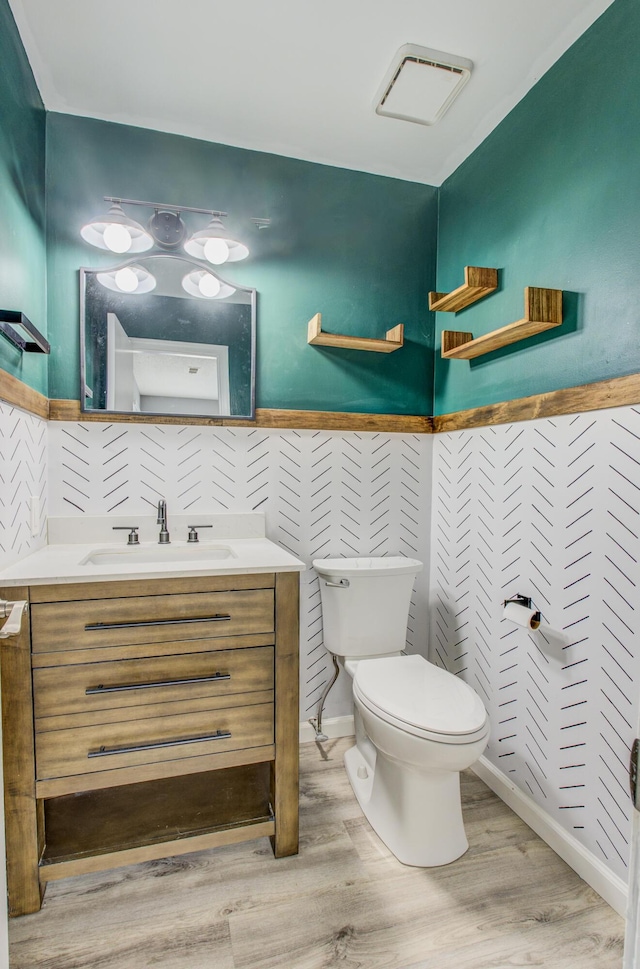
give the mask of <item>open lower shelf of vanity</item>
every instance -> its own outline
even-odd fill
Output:
[[[44,803],[46,843],[41,862],[40,877],[44,881],[110,868],[118,865],[165,857],[274,834],[274,819],[270,789],[271,765],[266,762],[237,767],[167,778],[46,799]]]

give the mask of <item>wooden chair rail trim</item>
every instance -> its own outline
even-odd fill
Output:
[[[49,418],[49,402],[48,398],[32,388],[18,378],[1,369],[0,370],[0,400],[17,407],[45,420]]]
[[[0,368],[0,400],[46,420],[78,422],[135,423],[246,427],[279,429],[348,430],[390,433],[406,433],[417,434],[432,433],[432,417],[420,415],[383,414],[284,409],[257,408],[254,420],[197,417],[149,416],[134,414],[83,413],[80,408],[80,401],[71,399],[49,399],[33,389],[23,382]]]
[[[436,416],[433,419],[433,433],[439,433],[507,423],[514,423],[537,419],[640,404],[640,372],[629,375],[564,389]]]
[[[640,404],[640,372],[540,394],[435,416],[377,414],[269,409],[256,409],[256,421],[231,421],[182,417],[145,419],[137,415],[119,415],[81,414],[79,400],[48,400],[0,369],[0,399],[45,419],[71,421],[83,421],[191,424],[220,425],[224,424],[277,429],[309,429],[392,433],[427,434],[529,420],[546,417]],[[14,385],[24,388],[26,392],[22,397]],[[47,404],[45,415],[41,401]],[[30,407],[30,394],[35,395]]]
[[[254,421],[219,418],[198,418],[165,416],[143,417],[139,414],[83,413],[78,400],[51,400],[49,416],[51,420],[112,423],[137,423],[220,426],[230,426],[266,428],[336,430],[348,430],[390,433],[431,433],[431,417],[412,415],[360,413],[257,408]]]

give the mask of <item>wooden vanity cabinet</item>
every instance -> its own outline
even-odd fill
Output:
[[[48,880],[164,857],[269,835],[276,858],[298,851],[298,640],[299,576],[294,572],[50,585],[0,590],[0,597],[29,601],[20,635],[4,641],[0,652],[9,911],[12,916],[37,911]]]

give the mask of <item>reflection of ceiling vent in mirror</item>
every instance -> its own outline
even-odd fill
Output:
[[[399,49],[390,68],[383,81],[375,99],[375,109],[377,114],[426,125],[433,125],[441,118],[469,79],[473,63],[464,58],[411,44],[406,44]]]

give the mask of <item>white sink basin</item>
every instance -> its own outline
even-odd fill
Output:
[[[155,545],[127,546],[116,549],[96,549],[84,558],[80,564],[84,566],[97,565],[124,565],[138,563],[162,564],[166,562],[171,564],[182,563],[188,566],[190,563],[235,558],[237,554],[227,545],[197,544],[191,545]]]

